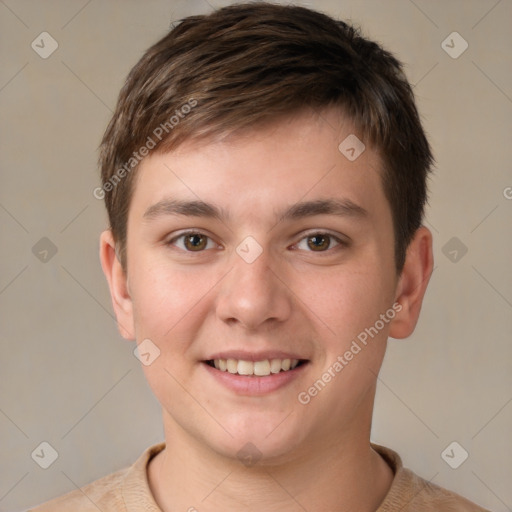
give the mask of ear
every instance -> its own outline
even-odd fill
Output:
[[[428,228],[421,226],[417,231],[407,250],[405,263],[398,282],[394,301],[399,303],[402,307],[390,324],[389,336],[399,339],[408,337],[412,334],[416,326],[419,316],[424,295],[429,282],[433,267],[432,234]]]
[[[115,248],[115,242],[111,230],[105,230],[100,237],[100,259],[103,271],[108,282],[113,306],[117,321],[118,328],[121,335],[125,338],[131,340],[135,339],[135,333],[133,317],[133,305],[129,290],[127,275],[124,271],[117,256]]]

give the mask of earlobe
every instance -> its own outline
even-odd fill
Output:
[[[395,302],[401,304],[401,309],[390,325],[389,336],[399,339],[409,337],[414,330],[418,320],[424,296],[433,269],[432,234],[428,228],[421,226],[417,231],[407,250],[406,260],[397,285]]]
[[[118,328],[121,335],[125,338],[131,340],[135,339],[133,316],[133,305],[128,286],[127,275],[123,269],[116,253],[116,244],[112,234],[111,230],[105,230],[100,237],[100,257],[101,265],[109,286],[112,302],[117,321]]]

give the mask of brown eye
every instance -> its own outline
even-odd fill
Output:
[[[212,249],[217,247],[214,241],[208,236],[201,232],[193,231],[189,231],[173,238],[166,242],[168,246],[173,246],[184,252],[202,252],[206,250]]]
[[[307,244],[310,249],[317,252],[324,251],[328,249],[331,243],[331,239],[329,235],[321,234],[316,234],[311,236],[307,237]]]
[[[207,245],[208,237],[205,236],[199,233],[192,233],[184,235],[184,245],[187,250],[194,251],[200,251],[204,249]]]
[[[347,243],[342,241],[341,239],[334,235],[323,231],[317,231],[303,237],[295,247],[300,250],[308,252],[330,252],[337,249],[340,249],[347,246]]]

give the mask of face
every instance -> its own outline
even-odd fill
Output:
[[[166,431],[177,433],[217,453],[235,458],[241,450],[256,450],[269,460],[282,460],[330,445],[342,435],[359,436],[369,429],[376,377],[385,353],[386,338],[400,315],[396,306],[398,277],[395,269],[391,210],[382,190],[380,157],[369,146],[352,162],[337,148],[354,127],[332,110],[318,116],[306,112],[249,134],[208,143],[186,143],[173,152],[148,156],[139,169],[128,219],[126,283],[120,283],[116,311],[125,336],[143,343],[146,359],[152,363],[143,366],[148,382],[162,406]]]

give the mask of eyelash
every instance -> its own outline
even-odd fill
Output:
[[[315,236],[324,236],[329,237],[330,242],[335,241],[336,243],[335,247],[330,247],[324,251],[305,251],[307,252],[316,253],[314,252],[322,253],[326,253],[338,247],[343,248],[348,247],[348,242],[344,241],[335,235],[325,231],[313,231],[305,234],[294,246],[297,246],[301,242]],[[166,244],[170,246],[174,244],[179,240],[191,235],[200,235],[207,238],[210,241],[214,243],[211,237],[198,230],[189,230],[178,235],[169,240]],[[192,251],[185,249],[177,248],[182,251],[190,254],[206,252],[206,248],[200,251]]]

